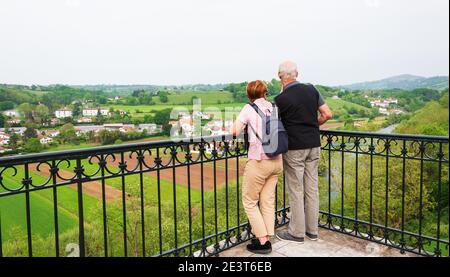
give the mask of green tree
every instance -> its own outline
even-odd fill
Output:
[[[6,110],[13,109],[14,107],[14,102],[10,101],[3,101],[1,102],[0,103],[0,111],[4,111]]]
[[[30,126],[28,126],[24,132],[23,136],[25,141],[27,141],[33,138],[37,138],[37,132],[35,128]]]
[[[27,121],[32,121],[33,123],[33,114],[34,108],[33,110],[33,105],[29,103],[22,103],[17,107],[18,111],[22,113]]]
[[[82,106],[80,102],[78,101],[76,101],[73,106],[72,113],[73,117],[77,117],[82,115]]]
[[[36,122],[42,124],[48,122],[50,119],[50,113],[48,107],[42,104],[40,104],[35,107],[35,118],[34,118]]]
[[[26,152],[34,153],[42,151],[43,147],[39,140],[40,139],[34,138],[30,138],[25,144],[24,148]]]
[[[159,125],[163,125],[168,124],[168,123],[170,120],[171,109],[164,109],[164,110],[157,111],[154,117],[154,123],[158,124]]]
[[[281,89],[281,82],[275,79],[272,79],[271,82],[268,83],[268,91],[269,95],[278,95],[280,93]]]
[[[161,103],[167,103],[168,101],[168,97],[169,93],[166,91],[159,91],[158,94],[159,98]]]
[[[18,134],[14,133],[10,138],[9,142],[9,146],[10,146],[12,150],[17,150],[19,145],[20,138]]]
[[[60,137],[64,143],[77,141],[77,138],[76,131],[73,125],[74,124],[68,123],[64,125],[59,129],[60,133]]]
[[[6,122],[5,116],[2,114],[0,114],[0,126],[4,126]]]

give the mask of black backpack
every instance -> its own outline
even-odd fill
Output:
[[[262,119],[263,126],[265,126],[262,131],[262,139],[258,134],[254,128],[249,124],[250,127],[253,131],[258,139],[262,144],[264,152],[268,157],[274,157],[280,154],[287,153],[288,149],[288,136],[283,124],[279,118],[276,105],[272,103],[273,107],[273,110],[270,116],[266,115],[260,110],[256,104],[250,103],[251,107],[255,110]]]

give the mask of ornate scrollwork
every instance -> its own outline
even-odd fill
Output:
[[[66,170],[71,169],[71,161],[68,159],[62,159],[57,161],[55,166],[59,169],[57,170],[56,174],[57,178],[58,178],[64,181],[71,181],[77,178],[77,174],[75,172],[72,176],[68,177],[68,178],[61,175],[61,165],[66,164]]]
[[[16,166],[5,166],[7,167],[3,167],[0,171],[0,186],[5,190],[9,192],[14,192],[22,190],[24,188],[24,184],[17,182],[17,186],[12,188],[9,187],[4,184],[4,176],[8,174],[7,172],[10,172],[8,176],[9,177],[13,178],[13,177],[17,176],[18,172]]]

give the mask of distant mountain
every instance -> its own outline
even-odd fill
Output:
[[[348,85],[340,86],[342,88],[353,90],[363,90],[368,89],[372,90],[383,89],[400,89],[411,90],[419,88],[427,88],[439,90],[443,90],[449,87],[449,76],[438,76],[429,78],[405,74],[384,79],[376,81],[357,83]]]
[[[227,85],[223,84],[191,84],[178,86],[174,85],[163,86],[159,85],[116,85],[77,85],[71,86],[76,88],[81,89],[96,91],[112,92],[120,94],[126,93],[125,94],[138,90],[152,91],[154,92],[160,90],[177,90],[200,91],[198,92],[206,91],[210,91],[223,89]]]

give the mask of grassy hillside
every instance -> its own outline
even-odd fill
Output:
[[[153,97],[155,104],[170,104],[175,105],[188,104],[192,103],[192,99],[195,98],[201,99],[202,104],[211,104],[222,103],[233,102],[233,97],[232,93],[224,91],[222,92],[219,91],[203,92],[184,91],[182,92],[171,93],[168,97],[168,103],[162,103],[158,97]]]
[[[421,134],[430,135],[449,136],[449,96],[448,92],[438,101],[432,101],[428,103],[425,107],[419,110],[408,120],[401,123],[395,130],[395,132],[413,134]]]

